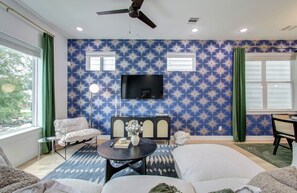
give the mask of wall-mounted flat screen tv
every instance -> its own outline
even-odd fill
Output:
[[[162,99],[163,97],[163,75],[122,75],[121,78],[121,98],[124,99]]]

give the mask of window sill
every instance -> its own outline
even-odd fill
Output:
[[[267,110],[264,110],[260,111],[247,111],[246,114],[249,115],[263,115],[278,114],[297,114],[297,111],[295,110],[270,110],[272,111]]]
[[[41,127],[28,127],[30,128],[22,129],[21,130],[6,134],[0,136],[0,140],[8,139],[9,138],[18,136],[23,135],[29,135],[36,132],[40,132],[41,131]]]

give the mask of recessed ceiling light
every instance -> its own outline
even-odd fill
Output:
[[[76,30],[81,32],[82,30],[83,32],[83,28],[79,27],[76,27]]]
[[[248,29],[247,28],[243,28],[239,30],[241,31],[239,32],[243,33],[248,31]]]
[[[194,33],[198,32],[198,28],[193,28],[195,29],[192,29],[193,34]]]

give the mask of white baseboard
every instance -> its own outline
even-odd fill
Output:
[[[272,136],[247,136],[246,139],[247,141],[252,140],[274,140],[274,137]]]
[[[190,140],[218,140],[233,141],[233,136],[191,136]],[[255,140],[272,140],[275,138],[272,136],[247,136],[246,139],[246,141]],[[99,134],[98,139],[110,139],[110,135],[100,135]],[[173,136],[171,136],[171,140],[173,140]]]
[[[109,140],[110,139],[110,135],[99,135],[98,134],[97,139],[105,139],[103,140],[108,139]]]
[[[233,139],[233,137],[231,136],[190,136],[190,139],[193,140],[219,140],[232,141]]]
[[[233,141],[233,136],[191,136],[191,139],[194,140],[218,140]],[[258,141],[265,140],[272,140],[275,138],[272,136],[246,136],[246,141],[252,141],[256,140],[254,141],[260,140]]]

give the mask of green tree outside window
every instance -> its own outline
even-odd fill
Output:
[[[33,57],[14,50],[0,45],[0,135],[10,128],[20,127],[25,124],[32,124],[32,88],[33,70],[33,66],[34,58]]]

